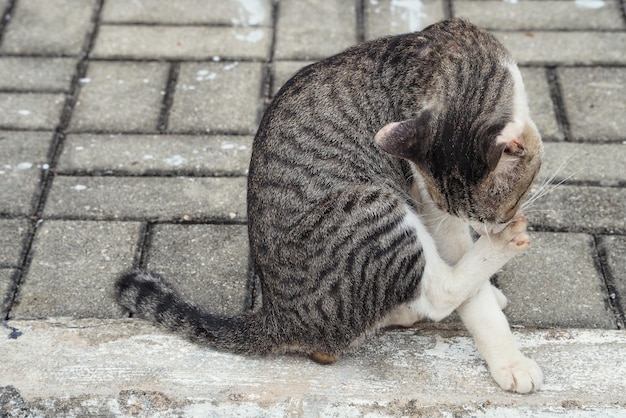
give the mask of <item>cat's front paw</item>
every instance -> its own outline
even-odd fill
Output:
[[[534,360],[523,356],[510,363],[498,366],[491,369],[491,374],[494,379],[502,389],[519,393],[528,393],[540,389],[543,384],[543,374],[539,366]]]
[[[503,242],[507,251],[525,251],[530,245],[530,238],[526,231],[527,227],[527,219],[522,215],[520,214],[514,218],[502,231],[495,235],[495,238]]]

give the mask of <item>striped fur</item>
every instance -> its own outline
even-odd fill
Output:
[[[385,38],[358,45],[342,53],[305,68],[284,85],[266,111],[255,139],[248,181],[249,236],[254,271],[261,283],[263,299],[261,310],[230,319],[213,315],[184,302],[156,275],[138,270],[125,275],[118,284],[119,301],[133,312],[214,347],[242,353],[267,353],[295,349],[323,362],[332,361],[362,335],[399,317],[445,316],[478,291],[488,279],[527,239],[521,228],[510,233],[507,226],[518,215],[519,205],[539,167],[541,148],[539,136],[523,108],[516,66],[496,38],[463,21],[450,19],[420,32]],[[470,221],[503,232],[472,247],[467,225]],[[462,258],[470,277],[459,293],[436,277],[449,277],[452,284],[460,273],[451,266]],[[439,237],[437,220],[427,218],[435,213],[450,220],[449,234],[462,235]],[[490,258],[490,251],[498,253],[490,265],[477,264],[479,259]],[[437,249],[444,243],[455,243],[455,250]],[[434,299],[445,293],[450,296],[445,303]]]

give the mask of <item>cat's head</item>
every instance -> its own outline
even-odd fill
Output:
[[[424,105],[413,118],[385,125],[374,137],[379,147],[386,152],[410,161],[423,178],[430,197],[440,209],[474,224],[481,224],[482,228],[496,232],[504,227],[518,213],[540,167],[543,147],[537,128],[530,118],[521,76],[517,67],[513,62],[500,59],[483,65],[499,67],[483,70],[475,69],[478,74],[496,74],[498,77],[482,77],[476,74],[468,74],[466,79],[467,85],[447,85],[443,83],[432,95],[430,102]]]

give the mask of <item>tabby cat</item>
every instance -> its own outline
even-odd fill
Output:
[[[521,74],[504,47],[491,35],[462,20],[446,20],[415,33],[388,37],[364,43],[298,71],[281,89],[266,111],[254,141],[248,184],[248,210],[251,259],[262,288],[263,305],[259,310],[233,317],[214,315],[185,301],[156,274],[135,269],[117,281],[118,301],[133,313],[183,333],[195,341],[223,350],[247,354],[264,354],[291,351],[305,353],[320,363],[332,363],[363,335],[378,328],[395,325],[408,326],[425,317],[439,321],[456,310],[474,338],[498,385],[507,390],[525,393],[540,388],[543,378],[540,368],[517,349],[502,309],[507,298],[488,281],[507,261],[530,246],[525,220],[520,208],[539,169],[542,152],[541,138],[529,115]],[[482,236],[473,241],[469,226]]]

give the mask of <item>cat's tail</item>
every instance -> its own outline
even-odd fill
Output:
[[[243,354],[267,354],[273,351],[275,345],[265,327],[262,311],[232,317],[222,316],[209,313],[182,299],[177,292],[158,275],[147,271],[139,270],[133,270],[120,277],[116,283],[116,294],[118,302],[124,307],[137,316],[161,325],[170,330],[184,335],[192,341],[207,345],[216,349]]]

